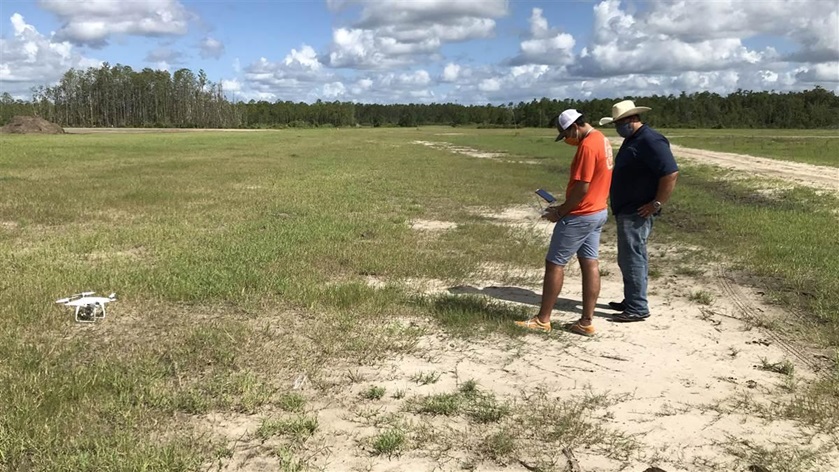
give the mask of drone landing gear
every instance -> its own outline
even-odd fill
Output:
[[[77,306],[75,312],[75,321],[79,323],[93,323],[99,319],[104,319],[106,315],[104,304],[95,303],[93,305]]]

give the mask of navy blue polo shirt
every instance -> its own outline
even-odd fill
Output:
[[[671,150],[669,142],[663,135],[646,125],[642,125],[633,135],[625,139],[615,159],[610,190],[611,207],[613,214],[617,215],[637,213],[639,207],[654,200],[657,192],[660,178],[678,171],[678,168]]]

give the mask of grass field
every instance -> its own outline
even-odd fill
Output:
[[[293,419],[266,419],[258,434],[286,440],[279,455],[291,471],[303,442],[318,426],[289,384],[276,379],[304,375],[325,392],[330,392],[329,364],[372,365],[395,353],[412,352],[430,327],[401,320],[426,318],[456,336],[516,335],[507,322],[525,312],[481,300],[422,299],[395,286],[373,289],[365,279],[442,279],[454,284],[485,264],[539,268],[546,243],[492,224],[474,210],[499,211],[511,205],[538,205],[531,191],[542,186],[560,194],[566,180],[572,147],[555,143],[550,130],[421,129],[291,130],[273,132],[34,136],[0,136],[0,261],[6,269],[0,276],[0,301],[6,314],[0,335],[0,468],[14,470],[194,470],[229,454],[227,446],[207,438],[186,417],[217,411],[254,413],[267,406],[294,414]],[[683,167],[675,199],[657,230],[657,238],[706,247],[709,255],[756,277],[797,320],[798,335],[833,349],[839,347],[839,253],[835,197],[800,188],[762,194],[760,181],[724,179],[722,172],[708,167]],[[510,433],[515,425],[536,421],[534,412],[521,411],[465,389],[442,398],[416,399],[415,410],[451,408],[506,425],[484,437],[489,456],[516,447]],[[73,324],[69,313],[53,304],[54,299],[87,289],[118,293],[112,309],[127,321],[82,327]],[[836,153],[821,155],[828,139],[796,140],[796,147],[722,149],[834,165]],[[512,154],[509,160],[467,159],[412,143],[416,140],[441,141]],[[405,446],[405,430],[395,422],[370,447],[389,456]],[[416,219],[458,222],[458,227],[435,240],[410,229],[409,222]],[[809,398],[837,407],[836,378],[827,377]],[[633,445],[607,430],[597,438],[621,442],[618,455],[631,452]],[[368,398],[395,394],[371,385]],[[565,422],[564,413],[546,405],[544,410]],[[514,160],[535,160],[545,165],[521,165]],[[570,439],[557,433],[557,444]]]

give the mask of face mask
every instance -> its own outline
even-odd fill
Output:
[[[627,122],[616,126],[617,133],[622,137],[626,138],[630,137],[633,133],[632,124],[631,122]]]
[[[575,146],[579,146],[579,145],[581,141],[578,137],[579,136],[566,136],[568,137],[564,138],[564,142],[569,145]]]

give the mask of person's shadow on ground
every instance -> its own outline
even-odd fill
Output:
[[[501,300],[530,305],[537,307],[541,307],[541,295],[531,290],[510,286],[491,286],[481,289],[468,285],[449,287],[448,292],[455,295],[460,294],[482,295]],[[563,311],[582,314],[582,301],[559,297],[553,308]],[[599,317],[612,319],[612,312],[607,304],[597,303],[594,315]],[[597,309],[601,309],[610,310],[606,313],[598,312]]]

